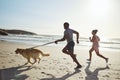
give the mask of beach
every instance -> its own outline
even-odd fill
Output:
[[[105,56],[109,58],[109,60],[107,64],[106,64],[105,60],[104,60],[99,57],[93,52],[92,60],[91,63],[86,60],[89,56],[88,51],[89,53],[89,49],[83,49],[81,46],[80,49],[76,48],[75,49],[75,54],[77,54],[77,56],[76,56],[78,60],[82,66],[82,68],[80,69],[75,70],[76,64],[72,61],[71,57],[65,54],[61,51],[64,46],[42,46],[35,48],[38,49],[39,49],[45,53],[49,53],[50,55],[51,56],[42,57],[40,63],[36,63],[33,65],[30,64],[24,65],[26,63],[26,59],[22,56],[19,54],[15,54],[15,50],[18,48],[23,48],[23,49],[31,47],[35,46],[34,45],[28,44],[19,43],[15,42],[10,42],[2,40],[0,42],[0,80],[120,80],[120,51],[104,50],[100,50],[100,53]]]

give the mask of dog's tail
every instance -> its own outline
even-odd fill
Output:
[[[50,56],[50,54],[45,54],[41,51],[39,51],[42,56]]]
[[[41,53],[42,56],[50,56],[50,54],[47,54]]]
[[[35,49],[34,50],[38,52],[40,53],[38,54],[41,54],[43,56],[50,56],[50,54],[44,54],[41,50]]]

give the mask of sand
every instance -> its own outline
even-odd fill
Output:
[[[46,53],[48,53],[51,55],[48,57],[42,57],[40,62],[39,64],[37,63],[33,65],[29,64],[28,64],[24,66],[23,65],[26,61],[27,60],[20,55],[15,53],[14,51],[18,48],[28,48],[34,46],[32,45],[17,43],[10,42],[4,41],[0,41],[0,80],[120,80],[120,51],[116,51],[108,50],[107,51],[103,50],[100,51],[103,55],[109,58],[109,61],[107,65],[105,61],[106,60],[104,60],[97,56],[96,55],[94,52],[93,55],[91,63],[86,60],[87,58],[88,60],[89,55],[88,53],[89,49],[84,49],[81,47],[80,49],[76,49],[75,47],[75,53],[77,54],[77,58],[80,63],[83,67],[80,69],[75,70],[76,65],[69,56],[61,52],[63,46],[60,47],[56,46],[41,46],[36,49],[39,49]]]

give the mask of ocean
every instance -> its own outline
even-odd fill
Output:
[[[60,35],[18,35],[10,34],[7,36],[0,36],[0,40],[3,40],[12,42],[16,42],[29,44],[36,45],[40,45],[55,41],[55,40],[60,39],[63,37]],[[106,39],[102,40],[101,38],[100,45],[100,49],[107,50],[113,50],[120,51],[120,38],[108,38],[110,39]],[[89,39],[84,37],[80,37],[79,41],[81,42],[78,44],[76,44],[76,48],[78,49],[81,48],[85,48],[90,49],[92,44],[89,40]],[[44,45],[47,46],[65,46],[66,45],[66,41],[62,42],[57,43],[59,44],[55,44],[53,43],[54,44]]]

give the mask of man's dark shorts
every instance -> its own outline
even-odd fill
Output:
[[[71,42],[68,42],[66,46],[68,49],[68,51],[73,52],[74,50],[74,45],[75,45],[74,41],[69,41]]]

